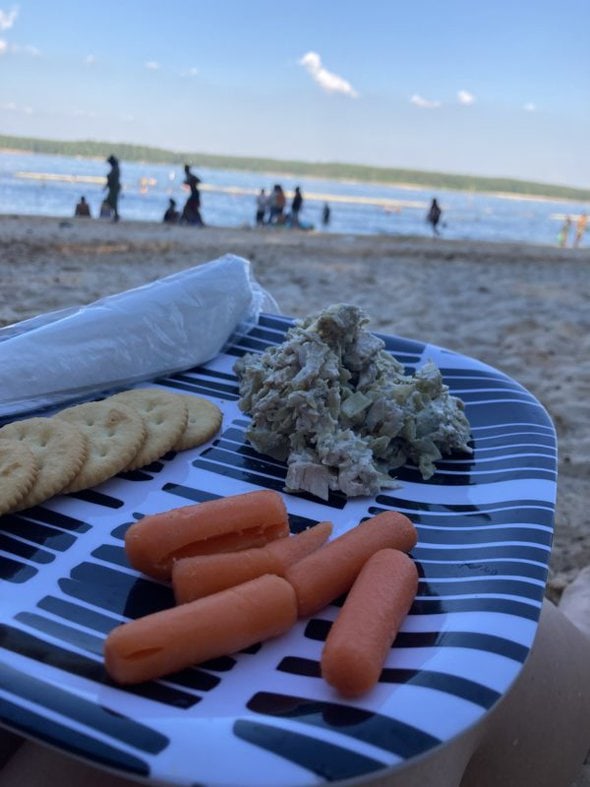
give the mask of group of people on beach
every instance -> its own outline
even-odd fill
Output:
[[[295,187],[291,203],[290,212],[287,212],[287,198],[283,187],[279,184],[275,184],[269,194],[262,188],[256,198],[256,207],[255,222],[258,227],[265,224],[276,225],[286,225],[294,227],[300,227],[300,214],[303,207],[303,196],[299,186]]]
[[[119,221],[118,205],[121,189],[120,170],[119,161],[114,155],[110,155],[106,161],[110,164],[110,169],[107,174],[104,189],[107,193],[101,204],[99,214],[100,218],[108,218],[115,222]],[[90,208],[85,196],[81,196],[80,201],[76,204],[74,214],[76,217],[89,218],[92,216]]]
[[[300,185],[295,187],[291,200],[290,209],[288,209],[287,196],[281,184],[276,183],[268,194],[265,188],[261,188],[256,198],[255,225],[259,226],[270,225],[303,228],[300,216],[303,209],[304,199]],[[190,191],[181,212],[177,209],[177,201],[171,197],[162,219],[163,223],[205,227],[201,213],[200,178],[192,172],[190,164],[184,164],[185,177],[183,183]],[[119,160],[111,154],[106,160],[110,167],[104,188],[107,193],[100,207],[100,218],[107,218],[115,222],[119,221],[118,203],[121,191],[121,181]],[[426,219],[431,226],[434,237],[440,234],[439,226],[441,219],[442,211],[436,198],[432,200]],[[90,206],[83,195],[75,207],[75,217],[91,217]],[[321,216],[321,222],[324,228],[329,225],[331,218],[331,210],[328,203],[324,203]],[[578,245],[585,228],[585,223],[581,231],[579,221],[574,245]],[[569,232],[569,224],[562,229],[562,235],[566,238],[565,232]],[[567,245],[566,239],[559,245]]]
[[[175,199],[169,197],[169,203],[163,217],[163,222],[167,224],[180,224],[204,227],[205,225],[201,213],[201,198],[199,188],[201,181],[199,177],[192,172],[190,165],[185,164],[184,169],[185,177],[183,184],[189,188],[189,195],[181,212],[177,208],[177,204]]]
[[[265,188],[261,188],[256,198],[255,225],[259,227],[266,225],[285,226],[297,228],[305,228],[300,218],[304,202],[301,186],[295,186],[289,209],[286,194],[281,184],[275,184],[268,194]],[[201,213],[201,198],[199,187],[201,180],[191,169],[191,165],[185,164],[183,185],[188,188],[189,194],[181,211],[177,207],[177,201],[171,197],[162,219],[164,223],[196,226],[201,227],[205,226]],[[120,219],[118,207],[121,190],[121,177],[119,160],[111,154],[106,160],[110,167],[104,187],[106,194],[100,206],[99,215],[101,219],[109,219],[117,223]],[[587,229],[588,217],[586,213],[581,213],[574,222],[570,215],[566,216],[558,234],[557,242],[559,247],[565,248],[569,246],[572,227],[574,231],[571,247],[575,248],[579,247]],[[431,228],[433,236],[440,235],[442,211],[437,199],[433,197],[425,218]],[[92,216],[90,207],[84,195],[75,206],[75,217],[89,218]],[[329,204],[325,203],[322,210],[321,221],[324,228],[330,224],[331,210]]]
[[[191,166],[187,164],[184,167],[185,178],[183,184],[189,188],[189,194],[181,213],[176,208],[176,202],[173,198],[169,198],[169,204],[163,218],[164,223],[175,223],[199,226],[205,226],[201,214],[201,201],[199,189],[200,178],[191,171]],[[106,218],[118,223],[120,218],[118,208],[121,189],[121,178],[119,161],[114,155],[110,155],[106,161],[110,164],[110,169],[106,176],[106,182],[104,188],[107,193],[101,204],[99,214],[100,218]],[[81,196],[75,207],[74,217],[88,218],[92,217],[90,206],[85,196]]]
[[[572,245],[573,248],[578,248],[586,231],[588,222],[588,217],[586,213],[581,213],[576,220],[573,240]],[[559,247],[564,248],[568,247],[570,234],[573,224],[572,218],[568,215],[565,218],[558,235],[558,243]]]
[[[255,226],[273,225],[286,226],[297,228],[305,227],[300,218],[304,201],[300,185],[295,187],[291,201],[290,210],[287,210],[287,197],[283,188],[280,184],[275,184],[269,194],[265,188],[261,188],[256,198]],[[330,225],[331,211],[329,204],[325,203],[323,207],[321,220],[324,227]]]

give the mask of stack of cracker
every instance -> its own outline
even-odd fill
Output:
[[[221,428],[222,414],[218,406],[201,397],[178,394],[158,388],[139,388],[126,391],[98,401],[88,402],[67,408],[50,417],[34,417],[13,422],[0,428],[0,515],[36,506],[57,494],[72,493],[95,486],[122,472],[128,472],[150,464],[171,451],[180,451],[199,446],[214,436]]]

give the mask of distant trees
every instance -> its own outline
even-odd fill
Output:
[[[178,166],[190,161],[202,167],[243,170],[265,173],[290,174],[294,176],[311,176],[337,180],[344,179],[383,184],[404,184],[433,189],[445,189],[480,192],[503,192],[521,195],[570,199],[582,201],[590,200],[590,190],[505,178],[481,177],[446,173],[399,169],[341,163],[337,162],[319,163],[233,156],[225,156],[191,152],[171,151],[155,147],[120,143],[115,144],[92,140],[64,141],[0,135],[0,149],[17,150],[39,153],[105,159],[111,153],[121,160],[148,162]]]

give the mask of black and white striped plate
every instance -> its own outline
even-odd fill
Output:
[[[319,660],[324,639],[338,608],[333,606],[273,641],[128,690],[115,687],[104,672],[101,654],[105,635],[120,623],[172,604],[170,588],[137,575],[126,563],[122,544],[125,528],[143,514],[262,487],[282,490],[286,467],[257,454],[243,441],[246,420],[237,407],[238,391],[232,367],[236,357],[282,341],[289,320],[264,314],[258,325],[204,367],[157,381],[158,385],[211,398],[225,411],[221,435],[200,449],[169,456],[139,471],[122,475],[92,490],[53,499],[43,506],[0,518],[0,720],[5,726],[117,772],[173,785],[263,785],[298,787],[376,774],[424,753],[479,721],[509,688],[520,672],[534,637],[544,593],[551,542],[556,490],[556,438],[550,419],[538,401],[513,379],[477,361],[433,346],[395,337],[384,337],[388,349],[411,370],[431,357],[440,368],[452,392],[464,399],[472,428],[474,455],[442,460],[433,479],[424,483],[414,467],[405,467],[398,475],[402,487],[370,499],[347,499],[335,493],[326,504],[306,496],[284,495],[293,531],[320,520],[332,519],[337,535],[384,508],[405,512],[419,529],[419,542],[413,553],[421,575],[418,596],[389,656],[377,688],[357,701],[344,701],[319,678]]]

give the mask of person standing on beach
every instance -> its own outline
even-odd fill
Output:
[[[284,224],[285,219],[284,212],[286,204],[286,198],[283,189],[280,184],[275,184],[271,193],[269,203],[269,207],[270,209],[268,223],[271,224]]]
[[[268,202],[269,206],[269,212],[268,223],[271,224],[275,223],[278,215],[278,191],[279,187],[278,184],[275,184],[270,194]]]
[[[106,161],[112,166],[106,177],[106,181],[105,190],[107,190],[107,195],[104,201],[109,205],[112,211],[112,219],[115,223],[119,221],[118,205],[118,201],[121,188],[120,181],[120,169],[118,159],[111,154]]]
[[[299,185],[294,189],[294,196],[292,201],[291,210],[291,214],[290,219],[292,227],[300,227],[299,218],[299,214],[302,208],[303,204],[303,199]]]
[[[286,198],[284,191],[280,183],[277,187],[277,223],[284,224],[285,220],[285,216]]]
[[[442,214],[442,211],[436,199],[432,199],[432,200],[426,219],[431,224],[433,235],[439,235],[438,225]]]
[[[563,248],[567,247],[569,239],[569,235],[572,222],[570,216],[566,216],[566,217],[558,235],[558,243],[559,247]]]
[[[256,210],[255,221],[257,226],[263,225],[264,223],[268,201],[266,193],[264,188],[262,188],[257,196],[256,201]]]
[[[180,219],[180,223],[194,225],[202,227],[204,223],[201,216],[200,208],[201,206],[198,185],[202,180],[192,172],[188,164],[184,166],[185,177],[184,184],[188,186],[190,190],[189,196],[184,206]]]
[[[576,231],[573,245],[576,249],[579,246],[586,230],[588,218],[586,213],[582,213],[578,218],[576,224]]]
[[[322,224],[325,228],[330,224],[331,210],[329,204],[326,202],[323,207],[322,214]]]

